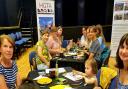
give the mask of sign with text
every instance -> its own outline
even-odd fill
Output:
[[[113,15],[113,21],[112,30],[111,45],[111,57],[115,57],[116,56],[116,52],[119,44],[119,42],[122,36],[126,33],[128,33],[128,1],[126,0],[114,0],[114,4]]]
[[[38,38],[39,41],[40,37],[40,32],[45,28],[53,25],[54,23],[55,25],[55,4],[53,0],[36,0],[36,6],[37,20],[37,24]]]

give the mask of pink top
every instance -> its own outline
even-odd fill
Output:
[[[60,49],[61,47],[61,43],[58,38],[54,39],[53,38],[51,35],[46,43],[47,46],[49,50],[51,55],[55,54],[54,55],[58,53],[56,51],[55,53],[56,49]],[[52,51],[52,52],[51,53],[51,51]]]

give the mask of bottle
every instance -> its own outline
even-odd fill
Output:
[[[79,48],[80,46],[80,38],[78,38],[77,41],[77,43],[76,43]]]
[[[55,68],[56,73],[56,77],[57,79],[59,74],[58,71],[58,59],[56,62],[56,70]]]

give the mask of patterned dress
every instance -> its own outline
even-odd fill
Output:
[[[37,42],[37,44],[36,44],[36,51],[38,46],[40,46],[42,48],[42,54],[44,58],[46,59],[47,61],[49,61],[49,53],[48,53],[48,49],[44,42],[41,40]],[[37,68],[40,65],[41,67],[46,67],[46,65],[42,62],[38,56],[36,57],[36,64],[37,64]],[[45,68],[41,68],[41,69],[45,69]],[[40,69],[40,68],[39,68]]]

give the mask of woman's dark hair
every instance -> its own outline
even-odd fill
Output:
[[[104,44],[106,42],[105,39],[103,32],[103,28],[102,25],[98,24],[99,25],[96,25],[97,32],[100,32],[98,33],[97,33],[97,37],[101,36],[103,39]]]
[[[120,69],[124,68],[123,62],[120,57],[119,54],[119,50],[122,46],[123,47],[124,42],[128,47],[128,33],[127,33],[123,35],[119,43],[119,44],[116,54],[116,63],[117,61],[116,67]]]
[[[96,35],[100,36],[102,33],[103,28],[102,27],[99,23],[98,25],[96,25],[97,32],[98,31],[100,32]]]

